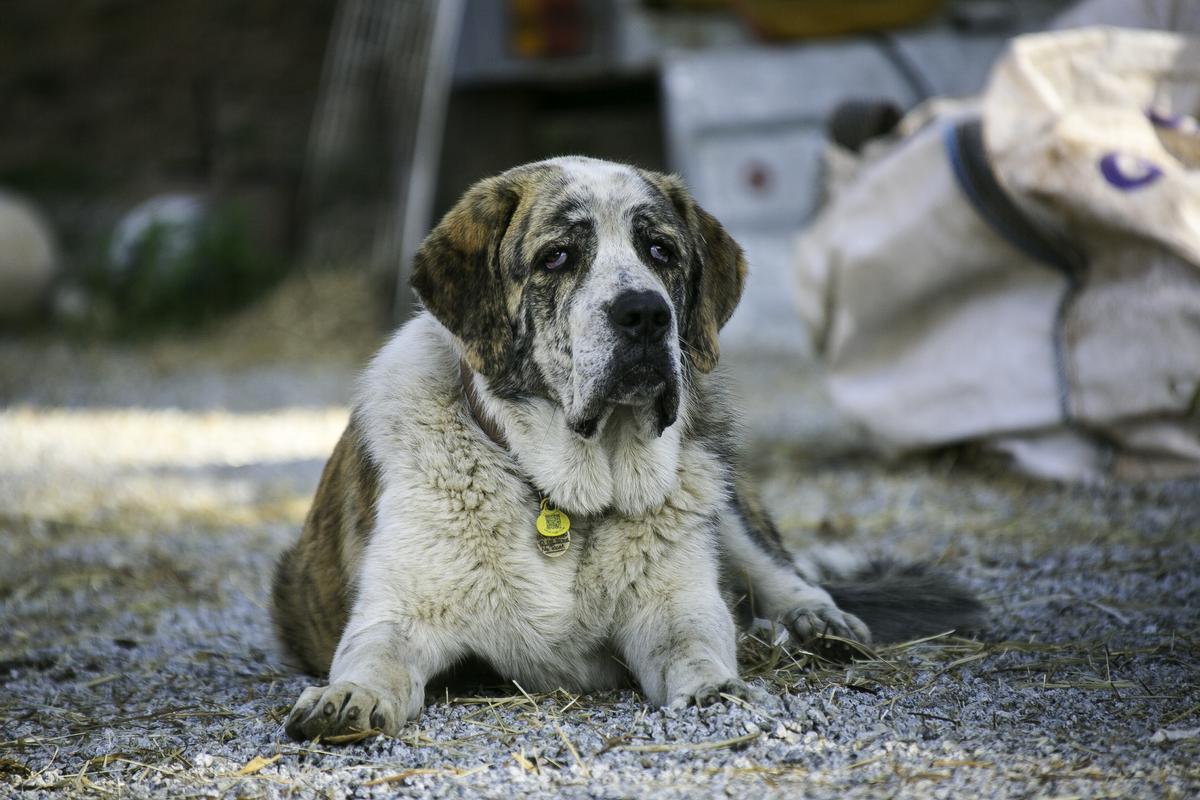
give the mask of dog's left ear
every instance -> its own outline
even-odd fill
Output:
[[[667,197],[687,225],[694,244],[693,262],[690,266],[689,308],[682,335],[685,342],[685,352],[699,371],[707,373],[716,367],[719,357],[718,333],[733,313],[741,297],[747,271],[747,265],[741,248],[714,217],[695,203],[682,180],[676,176],[643,171],[643,177]]]
[[[503,175],[483,180],[471,187],[423,241],[414,258],[411,284],[428,311],[463,343],[465,360],[472,369],[489,377],[502,373],[510,359],[514,340],[513,325],[507,306],[507,288],[500,262],[501,243],[520,199],[515,181]]]
[[[747,265],[741,248],[715,218],[689,199],[694,216],[694,223],[690,221],[698,251],[693,280],[697,283],[696,292],[692,300],[687,331],[693,363],[702,372],[709,372],[716,367],[719,356],[718,332],[732,315],[741,297],[747,272]]]

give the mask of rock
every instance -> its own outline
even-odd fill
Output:
[[[45,305],[58,270],[57,250],[51,228],[44,218],[29,202],[0,190],[0,323],[11,323],[25,321],[35,316]]]

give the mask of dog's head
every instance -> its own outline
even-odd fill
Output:
[[[553,399],[563,407],[569,427],[589,438],[610,406],[625,404],[654,410],[659,434],[677,418],[681,388],[690,370],[709,372],[718,360],[718,333],[740,299],[746,268],[740,248],[713,217],[698,207],[678,178],[593,159],[560,158],[519,167],[474,185],[423,242],[415,258],[411,283],[429,311],[460,341],[464,357],[498,395],[513,398],[534,394]]]

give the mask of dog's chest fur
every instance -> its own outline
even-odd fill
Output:
[[[673,475],[660,498],[642,498],[641,508],[593,513],[570,510],[572,544],[564,556],[549,559],[536,546],[540,491],[527,480],[517,457],[483,436],[462,398],[455,355],[432,320],[413,323],[381,353],[365,377],[357,415],[366,446],[379,468],[382,483],[375,531],[364,552],[364,583],[390,595],[379,599],[419,626],[461,633],[460,656],[479,655],[528,688],[581,687],[618,684],[624,672],[608,653],[613,623],[623,607],[658,606],[670,599],[645,595],[647,585],[663,586],[656,573],[698,556],[716,562],[713,518],[724,496],[720,464],[709,453],[686,444],[678,448]],[[597,456],[544,446],[535,457],[550,466],[559,458],[561,474],[577,473],[580,465],[571,461]],[[639,466],[617,456],[606,463],[609,485],[645,484],[621,473]]]

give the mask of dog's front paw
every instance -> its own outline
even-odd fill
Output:
[[[308,687],[300,696],[285,723],[285,732],[294,739],[301,740],[378,730],[389,735],[397,735],[406,718],[401,703],[392,693],[348,682],[340,682],[327,687]]]
[[[752,696],[749,688],[741,679],[733,678],[719,681],[703,681],[689,687],[682,688],[674,693],[669,702],[669,708],[680,709],[694,705],[700,707],[705,707],[724,700],[723,695],[728,695],[743,700],[747,700]]]
[[[823,635],[831,635],[869,645],[872,637],[867,626],[856,616],[831,606],[799,607],[784,616],[782,621],[796,641],[801,644],[810,642]]]

